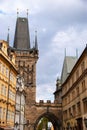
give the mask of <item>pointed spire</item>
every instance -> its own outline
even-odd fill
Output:
[[[17,18],[19,14],[19,9],[17,7]]]
[[[65,49],[65,58],[66,56],[66,47]]]
[[[27,19],[28,17],[28,12],[29,10],[27,8]]]
[[[76,56],[78,59],[78,49],[76,49]]]
[[[56,81],[57,83],[57,85],[60,81],[60,80],[58,76]]]
[[[33,40],[33,48],[35,48],[35,42]]]
[[[56,91],[60,88],[61,82],[59,77],[57,77],[56,84]]]
[[[35,49],[38,50],[37,39],[37,31],[35,31]]]
[[[7,41],[9,45],[9,30],[10,30],[8,26],[8,30]]]

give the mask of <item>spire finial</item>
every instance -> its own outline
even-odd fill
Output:
[[[35,48],[35,42],[33,40],[33,48]]]
[[[59,79],[59,75],[57,78],[57,82]]]
[[[38,50],[37,39],[37,30],[35,30],[35,49]]]
[[[7,41],[9,44],[9,30],[10,30],[8,26],[8,30]]]
[[[28,12],[29,10],[27,8],[27,19],[28,17]]]
[[[19,9],[17,7],[17,18],[19,14]]]
[[[78,59],[78,49],[76,49],[76,56]]]
[[[10,29],[8,25],[8,33]]]
[[[65,49],[65,58],[66,56],[66,47]]]
[[[35,35],[37,38],[37,30],[35,30]]]

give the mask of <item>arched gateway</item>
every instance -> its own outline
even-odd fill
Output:
[[[14,48],[16,55],[16,62],[18,69],[19,73],[24,77],[26,96],[25,111],[25,115],[28,122],[25,127],[26,130],[37,130],[37,127],[38,123],[42,117],[44,117],[48,118],[53,125],[55,130],[60,130],[61,128],[61,119],[62,121],[61,112],[61,104],[55,103],[57,102],[52,103],[49,101],[46,102],[48,103],[43,103],[45,102],[41,100],[39,103],[36,103],[36,65],[38,58],[38,52],[37,39],[37,35],[35,31],[35,44],[32,49],[30,46],[30,40],[29,33],[28,22],[28,18],[22,17],[23,18],[19,17],[17,19],[16,26],[14,42]]]
[[[38,102],[40,103],[35,103],[35,105],[33,105],[30,107],[27,106],[27,112],[26,110],[27,114],[26,117],[29,121],[29,123],[28,127],[32,130],[37,130],[37,128],[38,124],[41,119],[41,118],[45,117],[48,118],[49,121],[53,124],[54,130],[61,130],[62,123],[61,125],[62,121],[61,110],[61,104],[52,103],[46,102],[48,103]]]
[[[38,130],[37,129],[38,124],[41,119],[41,118],[45,117],[49,119],[49,120],[53,125],[54,130],[60,130],[61,126],[61,122],[60,121],[53,113],[47,112],[45,113],[41,115],[40,114],[40,118],[39,116],[35,123],[34,128],[34,130]]]

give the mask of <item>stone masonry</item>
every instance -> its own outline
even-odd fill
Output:
[[[38,58],[38,50],[37,41],[37,37],[35,34],[35,46],[32,48],[30,48],[30,41],[28,26],[28,19],[26,18],[17,18],[16,28],[15,35],[14,44],[14,48],[16,55],[16,63],[18,70],[19,74],[24,78],[25,88],[26,95],[25,110],[25,117],[27,122],[26,122],[25,126],[25,130],[37,130],[37,127],[38,123],[42,117],[46,117],[51,121],[53,125],[55,130],[61,130],[61,125],[62,119],[61,108],[62,110],[61,104],[57,102],[51,103],[52,102],[48,100],[47,103],[44,103],[43,99],[42,101],[41,99],[39,103],[36,103],[36,65]],[[24,42],[27,41],[29,42]],[[27,45],[28,43],[29,45]]]

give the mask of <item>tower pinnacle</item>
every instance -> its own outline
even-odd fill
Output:
[[[27,8],[27,19],[28,17],[28,12],[29,10]]]
[[[37,38],[37,31],[35,31],[35,49],[38,50]]]
[[[9,45],[9,30],[10,30],[8,26],[8,30],[7,41]]]
[[[19,14],[19,9],[17,7],[17,18]]]

